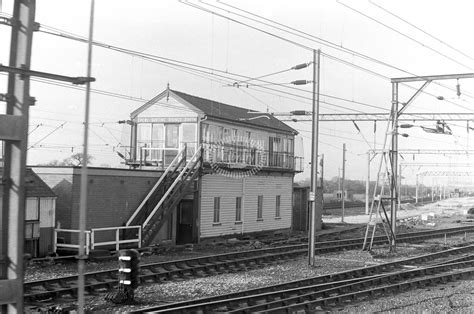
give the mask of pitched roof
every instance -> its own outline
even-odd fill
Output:
[[[30,168],[26,169],[25,179],[26,197],[54,197],[56,196],[49,186]],[[0,176],[3,176],[3,168],[0,168]],[[0,187],[2,184],[0,180]]]
[[[156,103],[165,96],[173,95],[187,102],[195,111],[199,111],[210,117],[232,121],[260,127],[269,128],[280,131],[297,134],[298,132],[273,116],[273,115],[266,113],[262,113],[249,109],[230,105],[180,92],[175,90],[167,89],[147,102],[143,105],[132,112],[130,115],[132,119],[148,108]]]
[[[197,108],[206,114],[207,116],[222,119],[241,122],[241,123],[250,124],[256,126],[275,129],[281,131],[293,133],[298,133],[297,131],[268,113],[262,113],[249,109],[226,104],[211,100],[191,95],[181,92],[173,90],[169,90],[174,94]]]

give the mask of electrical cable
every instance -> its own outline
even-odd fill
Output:
[[[234,84],[240,85],[240,84],[249,82],[255,80],[259,80],[266,77],[275,75],[287,72],[293,69],[291,68],[289,69],[281,70],[279,71],[264,75],[258,77],[252,78],[242,81],[235,82]]]
[[[468,58],[469,59],[474,61],[474,58],[473,58],[467,54],[451,45],[447,43],[435,36],[431,34],[410,22],[403,18],[397,15],[385,8],[371,0],[369,0],[369,3],[377,7],[392,16],[405,23],[423,33],[433,39],[439,42],[449,48]]]
[[[266,18],[248,11],[239,8],[226,3],[224,1],[218,0],[217,2],[249,15],[257,17],[260,19],[273,23],[291,30],[291,32],[285,29],[254,19],[224,9],[201,1],[200,2],[227,12],[253,21],[279,30],[305,39],[310,40],[345,53],[348,53],[354,56],[388,67],[412,76],[419,76],[415,74],[378,59],[369,56],[339,45],[335,43],[328,41],[284,24],[271,19]],[[227,19],[228,18],[214,11],[194,5],[193,7],[212,14],[217,14]],[[455,91],[455,89],[449,86],[447,86],[438,82],[433,83],[449,90]],[[267,33],[267,32],[239,21],[239,24]],[[273,36],[285,41],[289,41],[287,39],[280,36]],[[474,98],[474,96],[464,93],[471,98]],[[190,4],[179,1],[182,3],[188,5]],[[410,85],[402,84],[412,88]],[[365,70],[372,71],[367,69]]]
[[[254,78],[238,74],[211,68],[190,63],[171,59],[135,51],[111,45],[98,42],[94,42],[94,45],[105,48],[110,49],[127,54],[143,58],[151,61],[176,67],[185,68],[189,70],[196,71],[207,74],[207,75],[218,76],[235,82],[236,79],[221,75],[215,75],[214,71],[222,73],[230,74],[230,75],[242,77],[248,80],[256,80],[259,78]],[[62,37],[83,42],[86,42],[86,39],[80,36],[65,32],[64,33],[60,30],[41,24],[40,31],[44,32],[48,34]],[[355,103],[383,110],[387,110],[387,109],[368,104],[330,95],[320,94],[323,96],[353,103]],[[212,72],[204,72],[190,67],[197,67],[201,69],[206,69]],[[288,86],[285,88],[290,88],[296,90],[308,92],[308,91]],[[292,69],[286,69],[268,75],[271,75],[291,70]],[[50,29],[61,33],[56,33],[44,30],[42,28]],[[258,80],[263,82],[270,83],[269,81]]]
[[[345,7],[369,19],[402,36],[416,43],[437,54],[449,60],[470,70],[474,70],[471,67],[452,58],[425,44],[400,31],[364,13],[346,4],[341,2],[340,0],[336,0],[336,2]]]
[[[63,127],[67,122],[65,122],[63,123],[57,127],[45,136],[43,137],[34,144],[32,145],[28,148],[26,149],[28,150],[30,149],[41,142],[48,137],[58,130],[58,129]]]

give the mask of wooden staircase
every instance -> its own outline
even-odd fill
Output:
[[[127,226],[134,225],[142,225],[142,246],[150,245],[167,220],[170,218],[174,208],[178,205],[181,200],[189,191],[190,187],[195,184],[200,172],[202,161],[202,147],[199,147],[194,155],[191,159],[186,160],[186,148],[184,147],[170,164],[158,181],[153,187],[126,223]]]

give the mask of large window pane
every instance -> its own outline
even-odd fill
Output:
[[[25,220],[29,221],[34,220],[39,220],[39,208],[38,199],[36,198],[27,198],[26,203],[26,213]]]
[[[183,123],[182,126],[182,130],[183,132],[182,136],[183,142],[193,143],[196,142],[196,124],[192,123]]]
[[[166,132],[165,147],[170,148],[178,148],[179,138],[179,124],[166,124],[165,126]]]
[[[151,124],[149,123],[139,123],[137,126],[137,138],[138,142],[150,142],[151,140]]]
[[[153,145],[152,143],[152,147],[163,147],[164,139],[164,125],[161,123],[154,123],[152,126],[152,138],[151,138]]]

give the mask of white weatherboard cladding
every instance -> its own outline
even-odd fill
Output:
[[[55,226],[55,215],[56,199],[54,198],[40,198],[40,228],[54,228]]]
[[[138,118],[149,117],[193,117],[198,118],[198,113],[187,106],[181,103],[172,97],[170,96],[167,101],[166,96],[142,112],[138,114]]]
[[[235,224],[235,209],[236,197],[242,197],[242,179],[234,179],[219,175],[206,175],[202,177],[201,200],[200,227],[201,237],[210,237],[237,233],[241,233],[241,225]],[[220,197],[220,224],[213,224],[214,214],[214,197]]]
[[[246,178],[244,206],[246,210],[245,215],[245,232],[252,232],[287,228],[291,228],[292,202],[292,177],[260,176],[253,176]],[[263,195],[263,221],[257,221],[257,204],[259,195]],[[275,219],[276,205],[276,196],[281,194],[280,215],[280,219]]]
[[[220,175],[205,175],[202,179],[201,200],[200,233],[202,238],[219,236],[252,232],[290,228],[291,224],[292,184],[292,177],[260,176],[252,176],[244,178],[236,179]],[[242,197],[242,224],[235,224],[235,215],[236,197]],[[213,224],[214,210],[214,197],[221,197],[220,204],[220,220],[219,224]],[[258,195],[263,195],[263,220],[257,222],[257,205]],[[275,218],[276,206],[276,196],[281,195],[280,214],[280,218]]]

